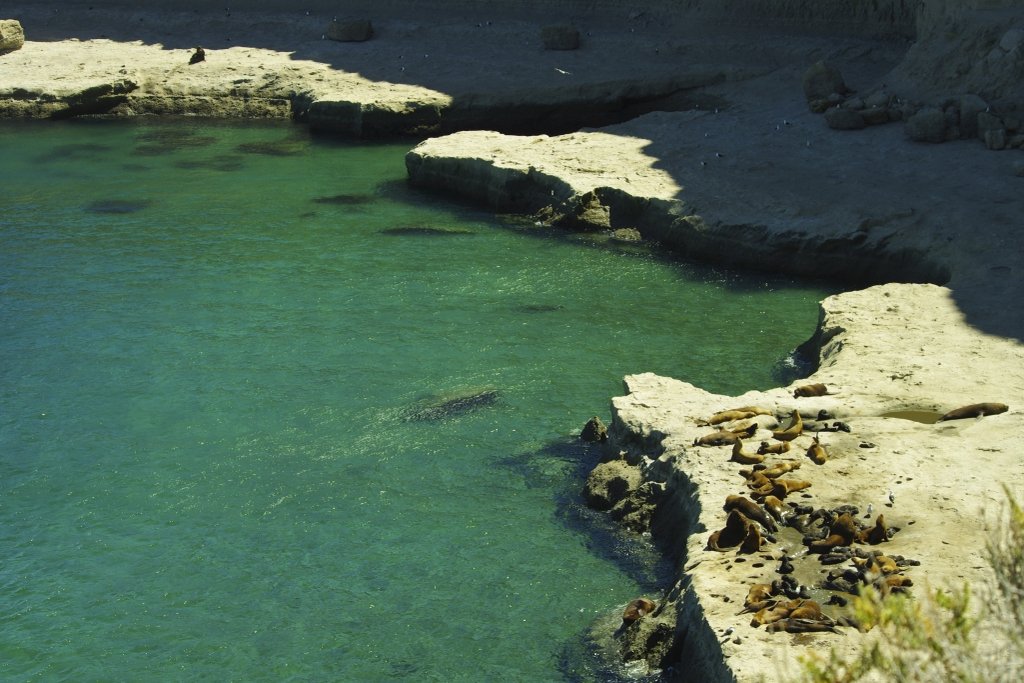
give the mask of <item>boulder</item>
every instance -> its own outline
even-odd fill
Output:
[[[943,111],[934,107],[925,107],[906,119],[905,128],[907,135],[914,141],[923,142],[940,143],[945,141],[946,117]]]
[[[864,118],[859,111],[854,110],[843,107],[832,107],[825,112],[824,117],[827,124],[830,128],[838,130],[854,130],[863,129],[866,125]]]
[[[584,496],[588,506],[598,510],[609,510],[635,490],[643,483],[643,477],[639,467],[629,465],[625,460],[615,460],[598,464],[592,471],[588,477],[584,489]]]
[[[585,425],[580,435],[581,440],[589,442],[606,442],[608,438],[607,429],[599,417],[594,416]]]
[[[972,94],[966,94],[960,97],[959,105],[960,113],[960,129],[962,138],[971,138],[978,137],[978,114],[985,112],[988,108],[988,104],[979,96]]]
[[[806,99],[810,102],[829,98],[832,94],[845,94],[848,90],[838,69],[824,61],[819,61],[806,70],[802,78],[802,84]]]
[[[579,31],[572,26],[564,25],[545,26],[541,30],[541,39],[544,50],[574,50],[579,48],[580,42]]]
[[[370,20],[344,20],[346,21],[333,20],[328,26],[326,33],[326,37],[332,40],[343,42],[361,42],[369,40],[374,35],[372,24]]]
[[[887,123],[892,120],[890,110],[884,106],[873,106],[859,112],[863,120],[866,125],[878,125]]]
[[[20,49],[23,45],[25,41],[23,29],[19,21],[12,19],[4,19],[0,21],[0,54],[4,54],[10,52]]]
[[[991,150],[1004,150],[1007,146],[1007,134],[1005,129],[999,128],[1000,129],[987,130],[984,134],[984,142],[987,148]]]

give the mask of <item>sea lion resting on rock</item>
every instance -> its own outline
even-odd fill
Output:
[[[747,452],[743,450],[743,444],[741,440],[737,439],[734,444],[730,461],[745,464],[757,464],[764,461],[765,457],[763,454]]]
[[[828,390],[825,384],[820,383],[798,386],[793,393],[794,398],[805,397],[814,397],[826,395],[828,394]]]
[[[627,625],[633,623],[656,609],[656,604],[651,600],[644,598],[639,598],[629,602],[623,612],[622,619],[623,623]]]
[[[801,435],[803,428],[802,419],[798,410],[793,410],[790,416],[789,424],[781,429],[773,431],[773,436],[776,440],[783,441],[790,441]]]
[[[745,406],[738,408],[724,411],[717,413],[707,420],[707,422],[702,424],[713,425],[736,420],[752,418],[758,415],[772,415],[771,411],[755,406]]]
[[[757,451],[760,454],[780,454],[788,452],[791,447],[790,443],[786,441],[780,442],[776,444],[770,444],[766,441],[762,441]]]
[[[939,418],[938,421],[944,421],[980,417],[1005,413],[1008,409],[1008,405],[1001,403],[979,403],[961,407],[948,412]]]
[[[722,551],[728,548],[738,546],[747,539],[749,530],[754,524],[738,510],[732,509],[727,518],[725,527],[712,533],[709,537],[706,548],[709,550]]]
[[[728,495],[723,508],[727,511],[735,509],[739,510],[745,517],[758,523],[768,531],[775,532],[778,528],[773,519],[755,502],[743,496],[735,495]]]
[[[828,455],[819,440],[817,436],[815,436],[813,442],[806,452],[806,455],[815,463],[822,466],[828,459]]]
[[[732,445],[742,438],[748,438],[754,435],[757,430],[757,424],[752,424],[745,427],[734,430],[719,430],[695,439],[692,445],[715,446],[719,446]]]
[[[800,633],[823,632],[841,633],[836,627],[835,622],[830,621],[818,621],[806,619],[794,618],[786,618],[774,622],[766,626],[766,631],[771,632],[777,632],[784,631],[790,633]]]

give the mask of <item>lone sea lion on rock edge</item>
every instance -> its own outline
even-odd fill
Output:
[[[1001,403],[987,402],[964,406],[950,411],[946,413],[938,419],[939,422],[944,421],[989,416],[1003,413],[1008,410],[1008,405]]]
[[[795,398],[804,397],[814,397],[826,395],[829,393],[825,384],[819,383],[804,385],[797,387],[794,391],[793,395]]]
[[[189,65],[193,65],[203,61],[205,61],[205,50],[201,47],[197,46],[189,61]]]
[[[629,602],[623,612],[622,619],[623,623],[628,625],[633,623],[656,609],[656,604],[651,600],[644,598],[639,598]]]

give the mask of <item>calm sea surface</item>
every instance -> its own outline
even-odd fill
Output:
[[[0,679],[15,681],[510,681],[617,680],[585,638],[595,620],[615,620],[625,601],[653,591],[665,569],[650,548],[623,539],[600,517],[581,508],[578,491],[596,456],[574,438],[591,414],[606,419],[624,374],[654,370],[724,393],[773,386],[780,362],[813,331],[823,289],[682,264],[578,236],[547,232],[414,193],[404,183],[407,145],[354,145],[312,140],[288,125],[89,123],[0,126]]]

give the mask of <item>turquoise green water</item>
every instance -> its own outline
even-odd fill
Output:
[[[629,372],[655,371],[728,393],[773,385],[778,362],[813,331],[821,289],[688,266],[578,237],[537,232],[411,192],[404,184],[404,145],[357,146],[311,140],[291,126],[92,124],[0,125],[0,675],[4,680],[471,681],[613,680],[582,637],[592,622],[653,588],[659,570],[649,549],[623,542],[579,505],[580,476],[597,458],[573,440],[591,414],[608,420],[608,402]],[[486,391],[494,402],[442,419],[409,419],[433,399]]]

